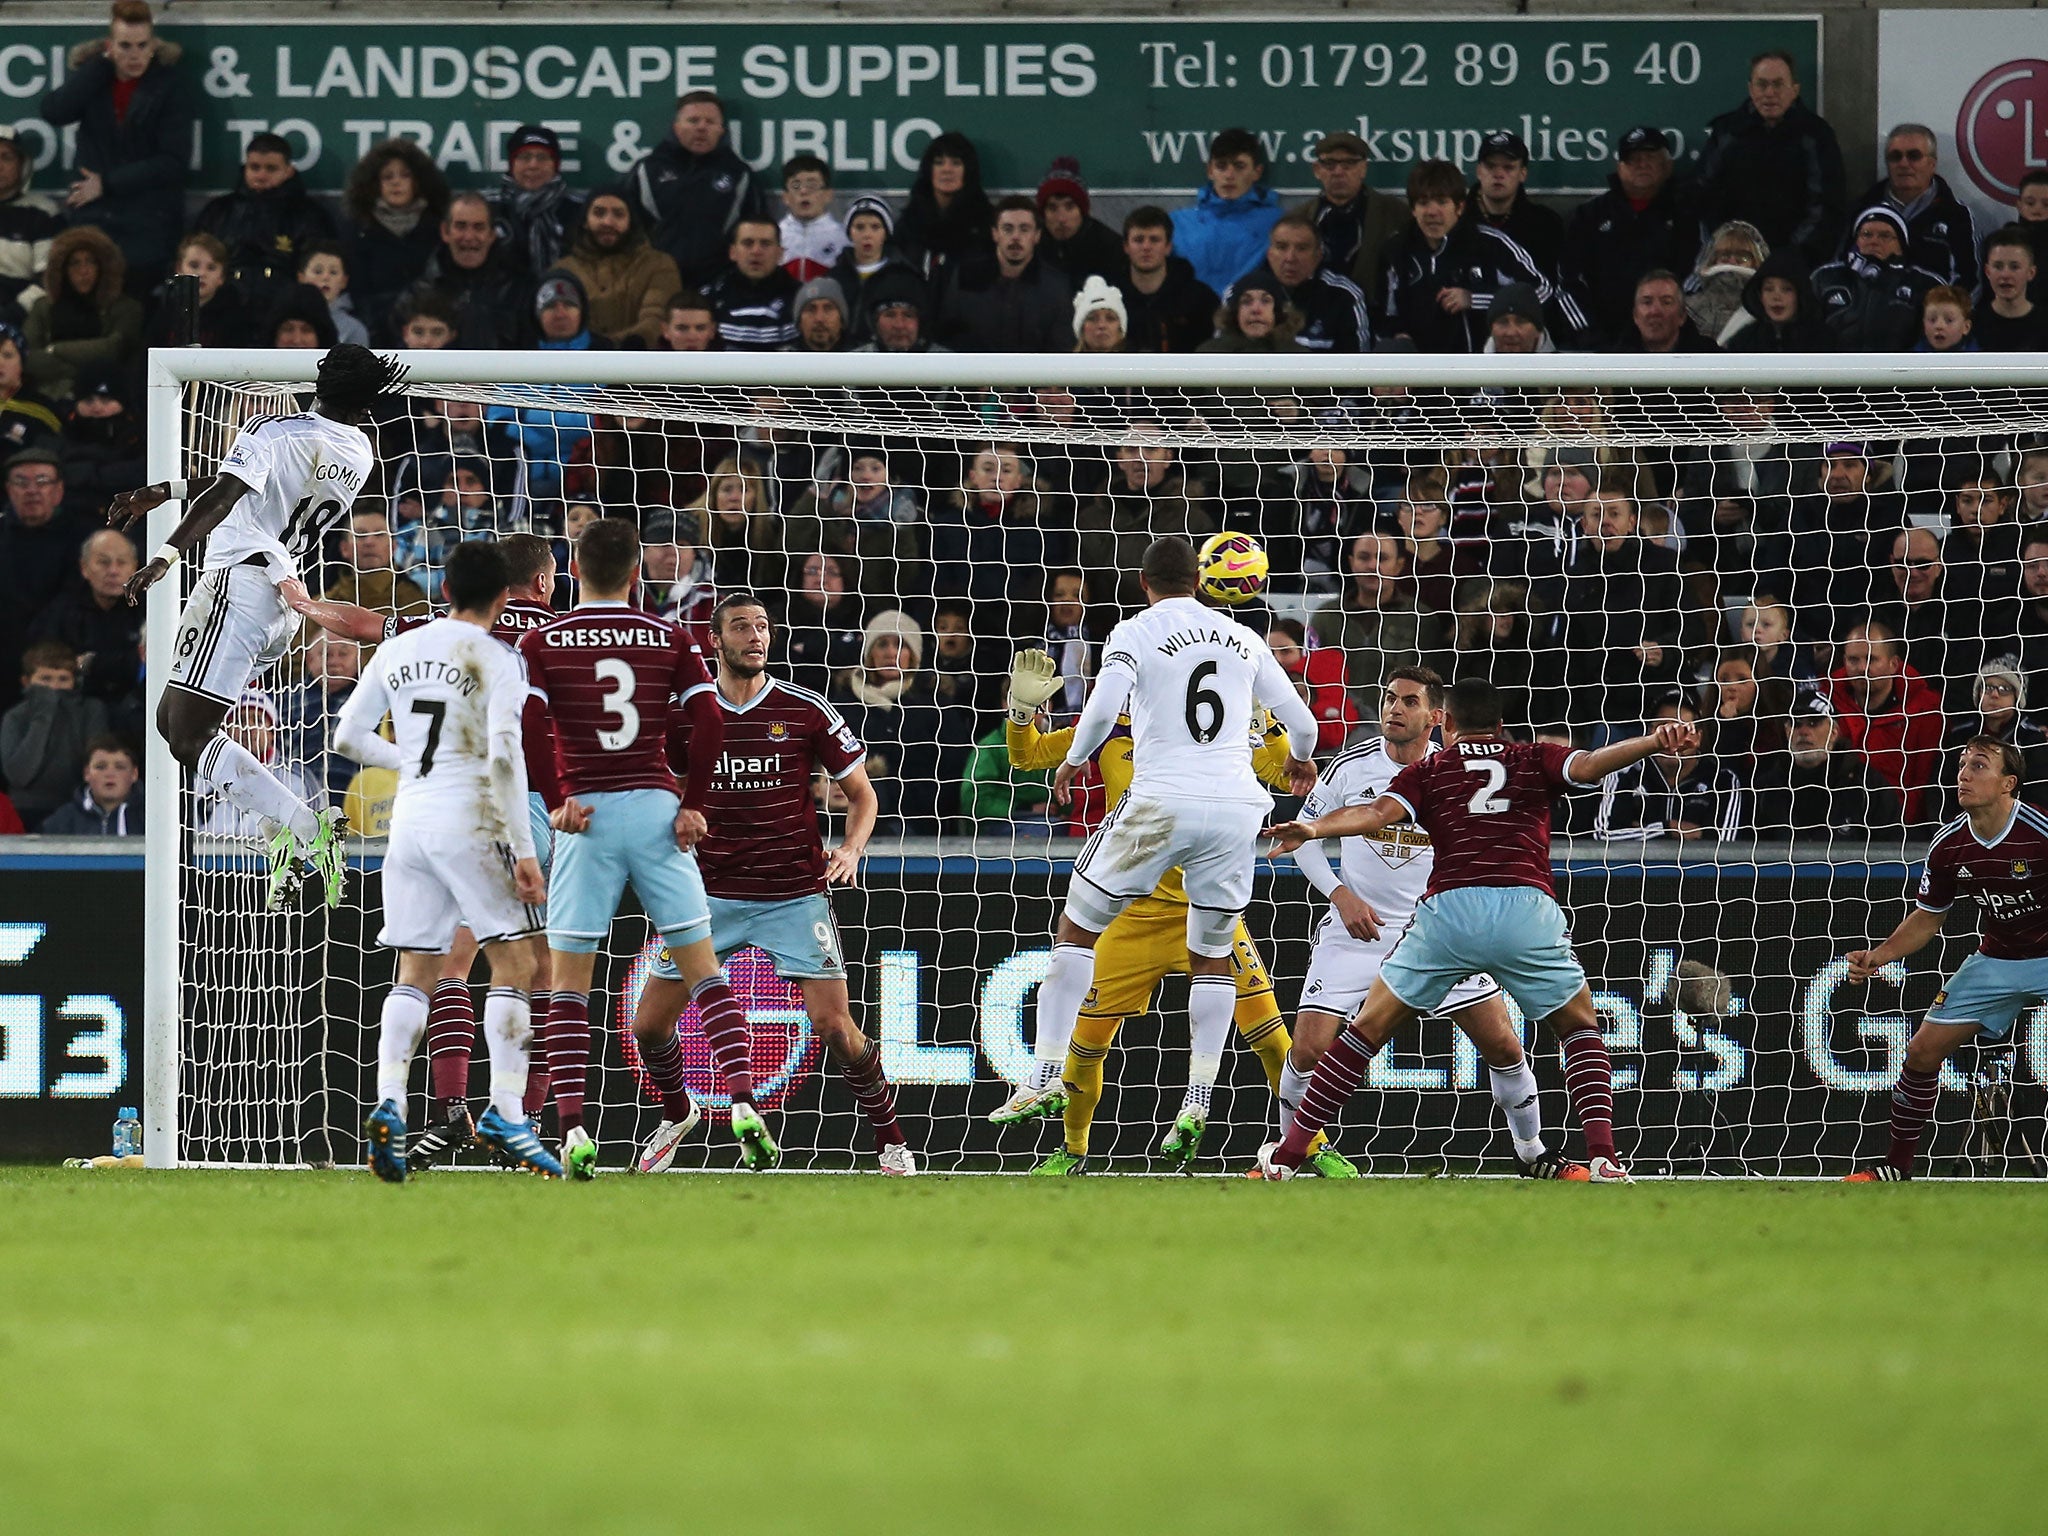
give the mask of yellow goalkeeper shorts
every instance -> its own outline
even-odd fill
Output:
[[[1189,974],[1186,904],[1149,895],[1132,902],[1103,932],[1095,948],[1094,983],[1080,1008],[1083,1019],[1114,1020],[1149,1012],[1158,984],[1168,975]],[[1238,1030],[1249,1036],[1280,1016],[1272,983],[1258,949],[1241,921],[1234,935],[1231,963],[1238,991],[1234,1017]]]

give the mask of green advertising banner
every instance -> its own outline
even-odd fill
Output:
[[[694,22],[677,17],[376,21],[333,18],[185,24],[174,14],[166,24],[200,108],[193,149],[196,191],[230,186],[247,137],[268,129],[286,136],[313,187],[334,190],[366,149],[392,134],[419,139],[460,186],[502,169],[504,142],[519,122],[542,121],[564,136],[567,175],[585,186],[622,173],[664,133],[679,92],[713,88],[729,103],[736,149],[758,168],[806,151],[828,159],[842,188],[906,189],[925,143],[943,129],[962,129],[982,147],[985,183],[994,188],[1034,187],[1055,154],[1077,154],[1091,187],[1107,193],[1190,192],[1202,183],[1208,137],[1225,126],[1247,126],[1263,135],[1281,189],[1310,189],[1306,151],[1325,132],[1346,128],[1365,138],[1388,186],[1414,161],[1445,157],[1469,166],[1485,131],[1512,127],[1532,148],[1531,191],[1586,194],[1603,188],[1618,135],[1643,121],[1666,128],[1684,156],[1698,151],[1707,119],[1742,101],[1748,58],[1765,48],[1789,50],[1818,105],[1820,30],[1816,16],[1392,19],[871,22]],[[0,115],[32,142],[45,189],[72,165],[69,141],[36,115],[73,45],[95,34],[92,22],[26,21],[12,8],[0,33]]]

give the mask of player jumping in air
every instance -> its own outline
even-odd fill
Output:
[[[708,830],[696,849],[709,897],[712,937],[718,963],[748,945],[766,951],[780,977],[798,983],[807,1015],[874,1130],[880,1167],[887,1174],[914,1175],[918,1167],[896,1119],[893,1091],[882,1069],[879,1045],[864,1035],[852,1017],[839,938],[827,890],[832,883],[852,885],[877,818],[878,799],[865,771],[866,751],[826,699],[766,674],[772,624],[764,603],[749,592],[721,596],[710,617],[724,739],[707,804]],[[633,1030],[642,1043],[672,1037],[691,994],[665,955],[654,963],[636,1009]],[[637,1171],[657,1173],[670,1167],[681,1141],[701,1116],[688,1093],[665,1094],[663,1119],[638,1156]],[[811,795],[813,776],[821,769],[839,783],[849,805],[844,836],[830,853],[825,852]]]
[[[1061,1062],[1058,1040],[1045,1033],[1036,1041],[1037,1061],[1050,1063],[1061,1075],[1038,1087],[1038,1071],[989,1117],[1004,1125],[1055,1113],[1064,1116],[1063,1144],[1032,1171],[1044,1176],[1084,1173],[1092,1122],[1103,1091],[1104,1062],[1125,1017],[1147,1011],[1164,976],[1189,973],[1188,902],[1177,867],[1112,921],[1096,948],[1095,975]],[[1055,660],[1043,650],[1026,650],[1012,664],[1006,742],[1011,765],[1025,770],[1052,769],[1068,755],[1075,729],[1042,732],[1036,723],[1040,707],[1064,685]],[[1235,932],[1230,961],[1236,990],[1233,1020],[1245,1043],[1259,1056],[1277,1095],[1291,1044],[1263,958],[1242,922]],[[1193,1162],[1206,1129],[1216,1066],[1206,1060],[1191,1072],[1187,1096],[1159,1151],[1184,1167]],[[1127,794],[1133,775],[1133,743],[1129,719],[1122,716],[1095,758],[1111,808]],[[1252,762],[1261,782],[1285,790],[1289,744],[1276,725],[1262,734]],[[1310,1170],[1331,1177],[1356,1177],[1356,1169],[1324,1144],[1310,1154]]]
[[[2018,748],[1985,735],[1965,744],[1957,777],[1956,802],[1964,813],[1940,829],[1929,845],[1914,908],[1881,945],[1846,955],[1850,982],[1865,983],[1889,963],[1915,954],[1939,934],[1946,914],[1960,895],[1974,902],[1982,912],[1980,945],[1945,983],[1909,1042],[1892,1101],[1887,1161],[1849,1174],[1847,1182],[1897,1182],[1912,1178],[1920,1141],[1936,1105],[1943,1062],[1975,1037],[1992,1042],[2007,1040],[2020,1013],[2048,1000],[2048,815],[2018,800],[2025,768]]]
[[[336,748],[358,762],[399,772],[384,870],[385,923],[378,942],[398,951],[396,980],[381,1009],[376,1104],[366,1127],[370,1167],[388,1183],[407,1178],[405,1111],[410,1064],[428,1022],[428,993],[460,923],[476,934],[492,972],[484,1022],[491,1062],[491,1106],[477,1123],[477,1136],[522,1167],[557,1178],[564,1170],[534,1134],[523,1107],[533,1034],[528,989],[539,962],[545,880],[537,861],[528,808],[521,719],[529,690],[519,655],[490,637],[508,591],[505,560],[493,545],[468,542],[450,553],[444,578],[451,612],[382,645],[337,720]],[[394,722],[395,745],[377,734],[387,712]]]
[[[1295,794],[1306,793],[1315,780],[1316,719],[1256,632],[1194,599],[1199,570],[1193,547],[1182,538],[1155,539],[1142,558],[1140,581],[1150,606],[1113,629],[1105,645],[1101,670],[1052,785],[1055,804],[1067,804],[1075,775],[1100,751],[1126,712],[1131,723],[1133,772],[1130,787],[1077,857],[1037,1009],[1038,1062],[1027,1089],[1048,1087],[1047,1041],[1064,1057],[1095,975],[1097,942],[1125,910],[1154,891],[1169,869],[1180,868],[1186,897],[1185,942],[1190,972],[1191,1092],[1214,1085],[1238,1000],[1232,956],[1252,889],[1260,822],[1273,804],[1253,768],[1254,709],[1262,703],[1288,732],[1288,780]]]
[[[1558,792],[1590,784],[1659,750],[1690,748],[1698,735],[1691,723],[1666,722],[1653,734],[1588,752],[1554,744],[1513,744],[1502,738],[1499,695],[1490,683],[1466,678],[1448,690],[1443,748],[1403,768],[1375,801],[1268,829],[1280,853],[1326,837],[1372,836],[1411,820],[1429,835],[1435,857],[1430,881],[1412,921],[1383,962],[1360,1009],[1323,1054],[1283,1139],[1262,1149],[1258,1165],[1265,1178],[1290,1179],[1300,1167],[1313,1135],[1335,1117],[1363,1079],[1371,1058],[1393,1035],[1423,1014],[1439,1010],[1458,985],[1481,973],[1491,973],[1532,1019],[1540,1020],[1561,1043],[1569,1088],[1587,1141],[1591,1182],[1628,1182],[1613,1140],[1611,1066],[1583,971],[1572,954],[1565,917],[1554,896],[1549,855],[1551,807]]]
[[[706,833],[705,810],[722,737],[722,721],[704,659],[679,626],[629,606],[641,559],[638,533],[629,521],[603,517],[583,530],[571,563],[582,593],[574,611],[521,637],[532,689],[526,716],[528,765],[549,805],[556,838],[553,892],[547,919],[555,1002],[546,1030],[550,1073],[566,1163],[574,1177],[594,1177],[598,1148],[581,1121],[590,1036],[588,1001],[597,948],[607,934],[627,882],[688,983],[713,1054],[733,1100],[731,1126],[749,1168],[771,1167],[780,1154],[753,1102],[746,1015],[714,958],[706,891],[692,850]],[[681,1039],[672,1031],[639,1045],[649,1076],[664,1095],[685,1087]],[[687,729],[687,779],[680,787],[668,756],[671,729]]]
[[[435,1121],[408,1136],[408,1159],[413,1171],[423,1171],[444,1154],[468,1144],[475,1135],[467,1091],[477,1024],[469,982],[479,948],[467,926],[459,928],[432,991],[426,1038]],[[522,634],[560,616],[551,605],[558,572],[549,541],[533,534],[510,534],[496,541],[508,567],[509,595],[492,633],[510,648]],[[286,590],[292,610],[321,628],[363,644],[373,645],[431,622],[426,616],[389,616],[352,603],[314,597],[299,588]],[[537,792],[529,792],[529,811],[539,863],[544,876],[551,871],[552,832],[545,803]],[[543,1052],[530,1066],[524,1108],[528,1119],[536,1121],[547,1099],[549,1079]],[[545,1022],[551,1009],[552,993],[547,951],[542,946],[531,995],[535,1016]]]
[[[1411,822],[1341,841],[1340,870],[1333,870],[1320,840],[1303,843],[1293,854],[1312,886],[1332,902],[1319,924],[1279,1096],[1283,1137],[1292,1125],[1317,1063],[1358,1008],[1411,920],[1434,871],[1434,854],[1429,835]],[[1493,977],[1482,972],[1462,980],[1447,993],[1439,1009],[1470,1039],[1488,1065],[1491,1091],[1509,1123],[1518,1168],[1525,1177],[1586,1182],[1589,1170],[1549,1150],[1542,1139],[1538,1084]],[[1442,722],[1443,680],[1428,668],[1400,668],[1390,674],[1383,693],[1380,738],[1345,751],[1331,762],[1302,807],[1309,820],[1343,807],[1367,806],[1380,799],[1403,770],[1432,753],[1431,731]]]
[[[180,616],[156,723],[178,763],[217,786],[228,801],[273,830],[269,842],[269,903],[280,906],[296,885],[300,859],[311,863],[324,880],[327,905],[339,905],[345,881],[344,819],[337,809],[315,811],[220,728],[247,684],[283,656],[296,627],[289,599],[328,531],[346,518],[374,463],[373,448],[360,426],[377,399],[403,385],[406,369],[360,345],[332,347],[319,364],[312,408],[304,413],[258,416],[241,429],[216,474],[202,484],[160,482],[114,497],[108,520],[124,529],[167,500],[188,496],[190,507],[170,538],[127,584],[127,596],[133,604],[203,537],[207,540],[202,576]]]

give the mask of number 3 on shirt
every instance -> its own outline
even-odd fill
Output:
[[[1507,781],[1507,769],[1502,763],[1488,759],[1478,759],[1465,762],[1466,771],[1485,775],[1485,781],[1472,795],[1468,803],[1468,811],[1474,815],[1496,815],[1505,813],[1511,809],[1511,801],[1498,793]]]
[[[605,658],[594,664],[594,675],[599,681],[613,683],[612,690],[603,695],[600,702],[607,713],[616,717],[620,723],[615,729],[598,731],[599,742],[606,751],[619,751],[628,747],[638,738],[642,717],[632,701],[638,682],[631,667],[626,661],[616,658]]]

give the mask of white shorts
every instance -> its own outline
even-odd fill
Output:
[[[297,623],[263,566],[238,565],[204,573],[180,616],[167,676],[169,682],[233,706],[252,678],[259,676],[286,653]]]
[[[1326,1012],[1347,1020],[1356,1014],[1402,933],[1384,925],[1379,939],[1365,942],[1351,935],[1333,909],[1327,909],[1315,930],[1313,951],[1300,998],[1299,1010]],[[1447,1016],[1499,995],[1501,989],[1490,975],[1481,971],[1453,987],[1437,1012]]]
[[[481,944],[530,935],[544,930],[543,908],[521,903],[514,884],[512,852],[507,844],[481,844],[470,838],[412,831],[394,827],[383,863],[384,924],[378,942],[387,947],[409,951],[448,953],[458,924],[467,926]]]
[[[1240,801],[1186,800],[1171,804],[1125,796],[1090,837],[1076,861],[1066,903],[1067,913],[1081,926],[1100,934],[1131,902],[1151,894],[1169,869],[1180,867],[1188,903],[1188,947],[1196,954],[1215,959],[1232,954],[1236,927],[1251,898],[1259,832],[1268,809]]]

